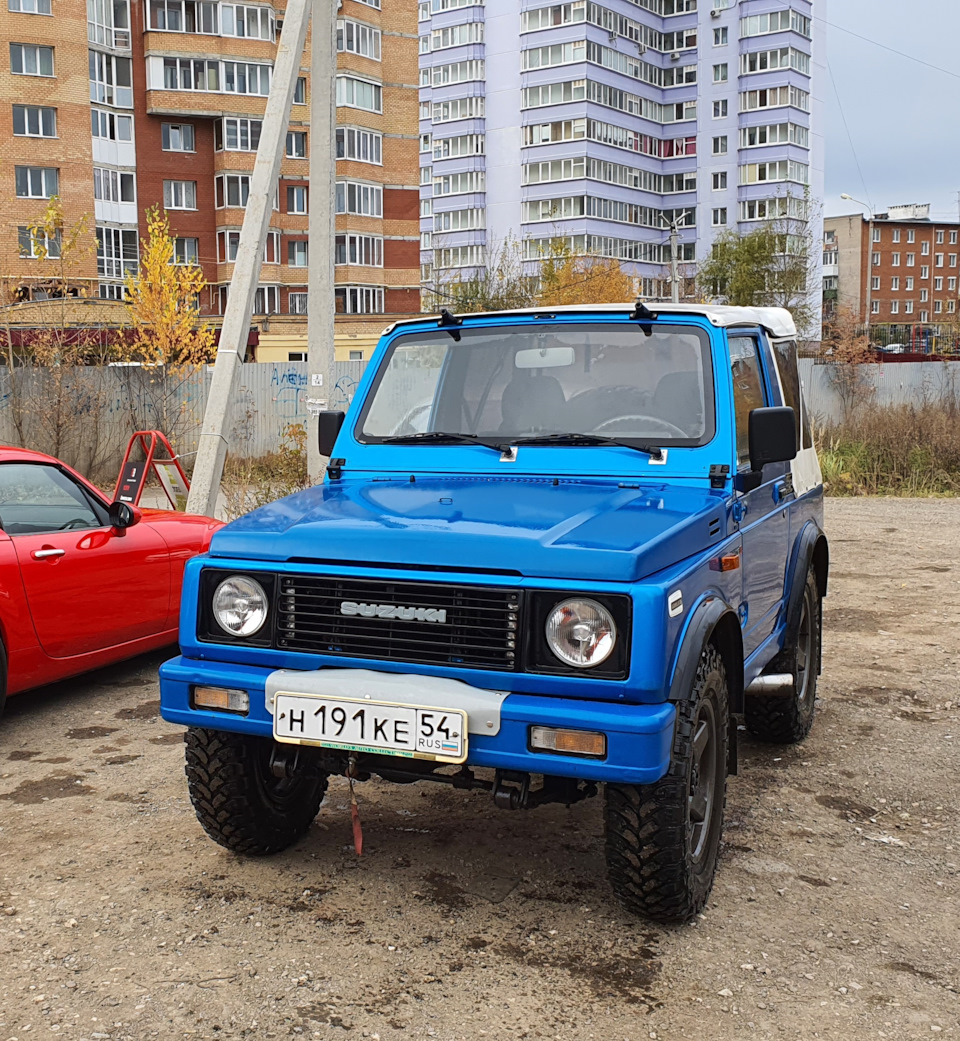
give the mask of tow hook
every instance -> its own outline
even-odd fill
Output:
[[[294,778],[300,765],[300,748],[295,746],[291,748],[278,745],[272,750],[269,765],[269,769],[274,776],[281,780]]]
[[[530,774],[512,771],[497,770],[495,774],[493,794],[495,805],[502,809],[518,810],[526,808],[528,803],[530,780]]]

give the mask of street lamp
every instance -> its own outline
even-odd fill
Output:
[[[873,220],[873,211],[872,206],[846,193],[841,193],[840,199],[852,201],[866,208],[869,214],[868,221],[868,252],[867,269],[865,330],[869,341],[872,309],[872,296]]]

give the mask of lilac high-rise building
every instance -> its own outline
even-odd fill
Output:
[[[539,0],[428,0],[419,4],[420,80],[421,248],[422,280],[428,291],[477,266],[508,239],[516,239],[531,263],[558,237],[579,253],[625,261],[646,296],[664,292],[670,264],[670,224],[678,226],[681,273],[689,274],[722,229],[748,230],[772,216],[814,221],[810,240],[818,244],[823,178],[823,143],[819,91],[825,67],[824,1],[794,0],[585,0],[545,5]]]

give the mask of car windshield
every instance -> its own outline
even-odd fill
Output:
[[[708,333],[694,326],[670,325],[642,327],[632,323],[568,323],[530,327],[460,327],[401,336],[392,344],[359,420],[357,433],[362,442],[380,442],[422,434],[435,434],[419,440],[425,445],[442,443],[441,434],[467,435],[513,443],[546,435],[583,434],[655,445],[691,446],[706,443],[714,432],[714,413]]]

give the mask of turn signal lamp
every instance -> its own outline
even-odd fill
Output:
[[[601,732],[596,732],[533,726],[530,730],[530,746],[533,751],[537,749],[562,754],[603,758],[606,754],[606,735]]]
[[[202,686],[194,686],[193,691],[193,705],[197,708],[205,708],[220,711],[241,714],[247,714],[249,710],[249,693],[244,690]]]

